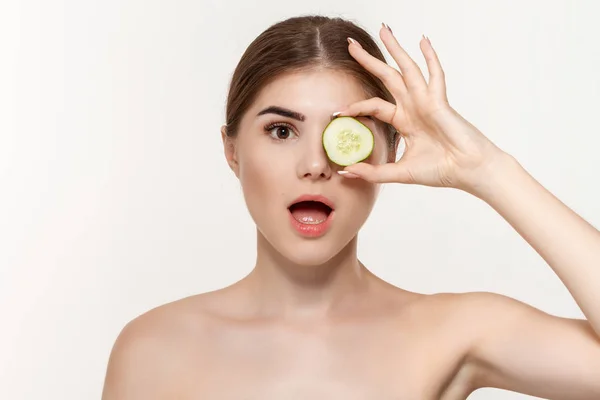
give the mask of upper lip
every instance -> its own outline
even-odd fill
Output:
[[[299,203],[300,202],[313,201],[320,202],[324,204],[333,210],[334,210],[334,205],[333,201],[322,195],[314,194],[304,194],[295,199],[293,202],[288,205],[288,208],[295,204]]]

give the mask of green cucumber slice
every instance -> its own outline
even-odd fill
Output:
[[[349,117],[342,116],[333,119],[323,131],[322,140],[325,151],[329,159],[333,162],[342,166],[346,166],[363,161],[371,155],[374,147],[374,137],[372,131],[365,125],[353,117]]]

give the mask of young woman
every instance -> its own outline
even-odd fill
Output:
[[[419,44],[428,68],[428,81],[385,24],[378,33],[400,70],[390,67],[370,35],[349,21],[314,16],[293,18],[271,26],[250,45],[233,75],[222,134],[226,160],[241,183],[248,209],[257,226],[257,260],[252,273],[225,289],[190,297],[151,310],[128,324],[119,335],[110,357],[103,395],[103,400],[200,399],[445,399],[464,399],[477,388],[494,387],[550,399],[600,399],[600,232],[570,210],[529,175],[514,158],[500,149],[448,105],[443,70],[430,41],[424,37]],[[569,289],[588,320],[557,318],[504,296],[486,293],[423,295],[402,290],[378,279],[357,258],[357,234],[372,210],[381,183],[398,183],[457,188],[488,202],[538,252]],[[352,116],[373,130],[376,145],[368,160],[343,168],[331,162],[323,148],[322,133],[332,118]],[[400,160],[395,163],[398,141],[404,140],[407,148]]]

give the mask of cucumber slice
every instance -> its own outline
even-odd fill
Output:
[[[333,162],[342,166],[346,166],[363,161],[369,157],[373,150],[374,146],[374,137],[372,131],[365,125],[353,117],[346,117],[342,116],[333,119],[323,131],[322,140],[325,151],[329,159]]]

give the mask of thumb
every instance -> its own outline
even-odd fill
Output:
[[[373,183],[408,183],[410,180],[410,175],[405,167],[404,163],[402,160],[395,163],[388,163],[377,165],[375,165],[363,162],[351,165],[344,168],[345,172],[352,174],[357,177]]]

